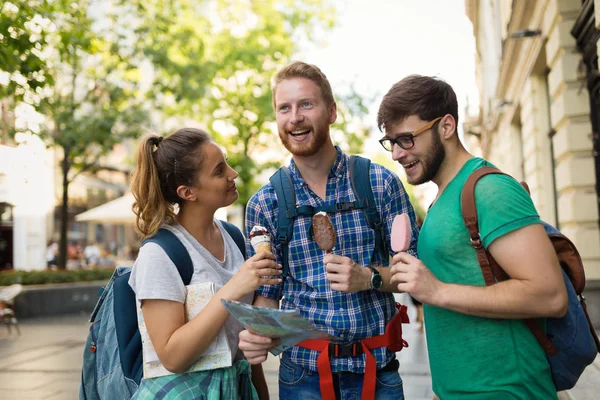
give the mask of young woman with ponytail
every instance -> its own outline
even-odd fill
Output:
[[[251,369],[238,348],[238,333],[244,328],[228,315],[220,299],[233,300],[252,303],[254,292],[259,286],[280,283],[281,279],[271,278],[280,274],[280,267],[271,253],[262,252],[245,261],[234,241],[214,216],[217,209],[231,205],[239,196],[234,182],[238,175],[228,164],[222,151],[204,131],[185,127],[164,138],[154,135],[147,135],[140,140],[135,171],[132,178],[132,191],[136,201],[133,206],[138,230],[144,238],[154,236],[160,228],[168,229],[176,235],[188,251],[193,261],[194,271],[190,284],[214,282],[218,290],[215,295],[197,316],[186,323],[184,309],[186,290],[176,267],[161,247],[152,241],[142,246],[133,268],[129,282],[139,302],[151,342],[162,365],[176,375],[143,379],[135,397],[139,398],[192,399],[200,398],[221,399],[266,399],[268,395],[262,370],[252,370],[252,385],[245,384]],[[224,326],[234,362],[232,367],[210,371],[184,372],[210,345]],[[178,205],[179,212],[175,212],[174,205]]]

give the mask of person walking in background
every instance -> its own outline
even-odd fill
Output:
[[[428,350],[434,391],[443,400],[557,399],[556,392],[544,351],[521,319],[564,316],[567,308],[567,295],[558,259],[529,195],[517,181],[505,175],[487,175],[480,180],[475,189],[482,245],[486,248],[511,279],[486,286],[461,210],[461,192],[466,181],[473,171],[492,164],[468,153],[457,136],[458,106],[455,91],[443,79],[414,75],[397,82],[384,97],[378,112],[378,125],[385,134],[380,143],[405,170],[409,183],[415,186],[432,180],[438,187],[438,193],[425,218],[418,243],[419,260],[409,253],[398,253],[393,257],[392,280],[398,290],[406,292],[424,304]]]
[[[58,260],[59,246],[57,242],[55,241],[50,241],[48,244],[46,255],[47,262],[47,266],[49,269],[57,266]]]
[[[403,388],[394,352],[383,345],[363,354],[362,340],[383,336],[396,313],[393,292],[396,288],[390,282],[389,255],[375,251],[375,233],[369,228],[362,209],[350,209],[330,214],[340,246],[326,256],[310,235],[312,216],[297,217],[293,225],[293,235],[289,245],[289,274],[284,282],[259,288],[254,305],[275,308],[295,309],[318,328],[340,338],[340,343],[329,343],[336,348],[329,353],[331,373],[317,360],[324,350],[308,348],[304,342],[286,351],[281,358],[279,374],[279,395],[282,400],[323,398],[359,399],[362,391],[381,399],[404,399]],[[356,199],[349,176],[349,157],[331,142],[330,127],[337,119],[337,110],[329,81],[317,66],[296,61],[276,73],[273,89],[273,102],[280,140],[293,157],[288,169],[297,198],[297,206],[311,206],[317,209],[326,205],[350,204]],[[414,211],[407,194],[397,176],[379,165],[371,163],[369,175],[378,213],[385,228],[385,240],[389,250],[391,224],[395,215],[402,213],[408,214],[412,223],[412,240],[409,252],[414,255],[418,231]],[[278,223],[279,204],[273,185],[267,183],[252,197],[247,205],[246,228],[249,232],[255,225],[265,227],[274,239],[279,236]],[[240,334],[240,346],[251,363],[260,363],[266,360],[268,350],[276,344],[276,340],[256,335],[244,329]],[[278,262],[282,260],[281,244],[275,243]],[[372,371],[367,357],[374,358]]]
[[[99,263],[101,254],[99,247],[93,242],[89,242],[86,246],[83,253],[88,267],[93,266],[97,266]]]
[[[68,244],[67,249],[67,269],[80,269],[82,265],[84,257],[83,256],[83,251],[80,244],[73,241]]]
[[[251,385],[248,381],[250,367],[237,345],[237,337],[242,328],[229,314],[220,299],[252,302],[254,291],[262,285],[279,283],[280,269],[270,253],[262,252],[244,261],[242,254],[219,220],[215,219],[215,210],[233,204],[239,197],[235,182],[238,175],[228,164],[222,151],[204,131],[185,127],[165,138],[149,134],[141,139],[137,153],[136,167],[132,180],[137,229],[145,239],[155,235],[160,228],[170,230],[188,250],[194,269],[190,284],[213,282],[218,289],[214,296],[198,315],[186,322],[184,306],[186,290],[177,268],[160,245],[150,242],[141,247],[133,268],[129,283],[141,305],[141,310],[153,349],[148,349],[149,344],[144,342],[144,355],[155,353],[163,366],[174,374],[153,378],[143,379],[134,397],[139,399],[160,398],[268,399],[268,392],[261,368],[253,368]],[[225,329],[234,362],[232,367],[184,373],[189,366],[209,347],[221,329]],[[179,205],[179,212],[175,215],[174,204]],[[249,389],[241,393],[243,387]]]

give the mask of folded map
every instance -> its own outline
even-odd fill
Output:
[[[263,336],[280,339],[280,343],[274,348],[269,351],[274,355],[278,355],[293,346],[307,339],[318,339],[337,340],[334,336],[318,329],[309,321],[301,316],[297,310],[281,310],[254,306],[234,301],[222,300],[221,301],[233,317],[247,329],[256,334]]]

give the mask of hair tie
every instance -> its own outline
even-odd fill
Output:
[[[154,137],[153,144],[157,147],[158,147],[160,143],[161,143],[164,138],[165,137],[159,136],[158,137]]]

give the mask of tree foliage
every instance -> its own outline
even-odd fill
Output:
[[[50,18],[54,6],[46,0],[20,0],[18,1],[3,1],[0,5],[0,12],[2,16],[0,20],[0,98],[13,98],[21,101],[27,93],[31,91],[35,92],[47,85],[52,83],[52,75],[44,58],[44,54],[48,45],[48,36],[54,31]]]
[[[15,43],[31,42],[31,51],[27,46],[13,47],[14,60],[28,60],[29,56],[43,50],[45,57],[36,76],[43,73],[47,78],[40,80],[32,79],[13,89],[5,92],[7,96],[13,95],[13,100],[26,102],[46,119],[41,125],[24,123],[15,127],[19,131],[40,136],[48,146],[61,149],[63,158],[60,163],[62,175],[62,199],[59,262],[59,266],[65,268],[67,242],[69,185],[78,173],[99,167],[99,160],[125,138],[134,136],[139,130],[139,123],[145,119],[141,106],[144,99],[139,91],[139,77],[135,60],[127,58],[129,52],[118,45],[119,37],[108,25],[103,26],[89,14],[100,3],[90,0],[77,1],[55,0],[48,4],[44,1],[31,1],[19,4],[18,15],[32,16],[31,20],[46,18],[50,21],[44,35],[32,36],[25,30],[20,31],[23,37],[15,39]]]
[[[0,51],[0,96],[26,102],[47,119],[40,129],[30,126],[18,128],[43,138],[48,146],[62,148],[63,204],[61,235],[61,256],[66,254],[68,187],[74,176],[82,171],[97,168],[99,159],[117,143],[141,131],[141,125],[162,133],[188,124],[206,128],[227,151],[231,164],[239,173],[240,204],[244,205],[270,170],[282,163],[288,155],[278,140],[271,103],[270,80],[277,70],[290,61],[301,43],[310,43],[315,32],[323,32],[333,28],[335,12],[331,0],[180,0],[176,1],[158,0],[22,0],[9,6],[14,12],[5,21],[4,10],[0,31],[3,47]],[[361,98],[352,92],[344,98],[338,97],[338,120],[332,132],[335,140],[345,151],[360,152],[367,131],[358,118],[367,112]],[[10,74],[10,84],[2,85],[2,72]]]
[[[174,5],[164,0],[124,0],[121,6],[134,10],[138,22],[135,26],[136,46],[139,52],[152,63],[155,76],[151,98],[166,117],[178,116],[178,124],[191,120],[207,129],[226,150],[231,164],[239,174],[240,204],[244,205],[268,175],[269,171],[282,164],[287,156],[277,137],[271,100],[271,79],[278,69],[290,61],[299,44],[313,40],[313,33],[331,29],[334,25],[335,8],[328,0],[278,0],[250,1],[216,0],[200,2],[189,0],[179,1]],[[340,101],[338,122],[334,127],[334,135],[345,150],[359,152],[368,131],[354,120],[367,109],[354,97],[351,107]]]

